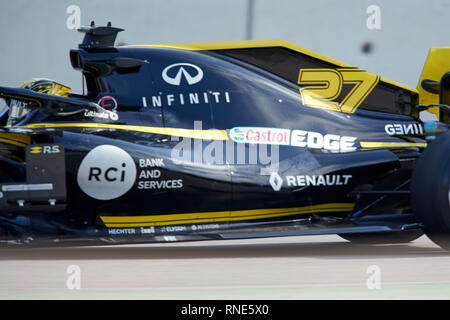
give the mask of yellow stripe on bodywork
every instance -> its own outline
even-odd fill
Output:
[[[12,133],[2,133],[4,132],[0,133],[0,141],[6,143],[22,147],[25,147],[26,145],[31,143],[31,137],[28,135]]]
[[[103,223],[108,227],[135,227],[154,226],[199,223],[207,223],[227,221],[249,220],[269,218],[292,215],[326,212],[348,212],[353,210],[355,204],[347,203],[331,203],[329,204],[323,204],[304,207],[265,209],[258,209],[230,211],[208,212],[175,214],[136,216],[101,216]]]
[[[403,142],[367,142],[361,141],[360,144],[362,148],[386,148],[407,147],[426,147],[428,143],[423,143]]]
[[[14,145],[22,147],[24,147],[27,145],[16,141],[11,140],[2,138],[0,138],[0,142],[1,142]]]
[[[184,129],[180,128],[152,127],[144,126],[111,124],[99,123],[36,123],[23,126],[21,127],[34,129],[41,128],[58,128],[62,127],[67,128],[88,128],[111,129],[133,131],[165,135],[208,140],[228,140],[228,138],[226,130],[216,130],[212,129],[206,130]]]
[[[313,51],[302,47],[284,40],[248,40],[246,41],[235,41],[213,42],[188,43],[153,45],[132,45],[128,47],[154,47],[175,49],[192,51],[213,50],[239,49],[252,48],[275,47],[283,47],[300,53],[335,65],[339,67],[354,67],[348,64]],[[418,94],[417,90],[394,81],[380,77],[381,81]]]
[[[103,123],[35,123],[22,126],[24,128],[36,129],[43,128],[90,128],[109,129],[133,131],[165,135],[207,140],[228,140],[227,130],[217,130],[213,129],[207,130],[201,130],[177,128],[153,127],[130,125],[107,124]],[[426,147],[428,143],[398,142],[369,142],[361,141],[360,144],[362,148],[378,148],[401,147]],[[21,143],[28,144],[30,143],[30,137],[26,135],[5,133],[9,138],[5,139],[17,140]],[[0,134],[0,138],[2,138],[2,134]]]

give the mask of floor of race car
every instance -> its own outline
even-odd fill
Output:
[[[368,246],[352,244],[334,235],[245,240],[213,241],[99,247],[0,249],[0,299],[233,299],[450,299],[450,254],[441,249],[424,236],[409,244]]]

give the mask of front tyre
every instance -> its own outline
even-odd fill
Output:
[[[413,174],[411,188],[411,199],[413,211],[419,222],[423,223],[423,228],[427,236],[434,242],[446,250],[450,250],[450,131],[438,136],[426,149],[417,162]]]

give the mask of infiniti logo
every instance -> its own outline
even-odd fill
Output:
[[[201,81],[203,77],[203,71],[197,66],[192,64],[186,63],[178,63],[167,66],[162,73],[162,77],[164,81],[170,84],[178,86],[181,84],[181,79],[184,77],[189,85],[192,85]],[[176,70],[176,74],[173,76],[168,75],[169,71],[171,75],[173,75]],[[188,67],[189,72],[184,67]],[[194,74],[194,70],[191,69],[196,69]],[[170,72],[171,70],[175,70],[174,71]]]

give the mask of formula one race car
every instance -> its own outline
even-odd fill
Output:
[[[18,88],[0,87],[0,96],[8,105],[0,112],[0,237],[3,244],[64,244],[75,245],[227,239],[324,234],[337,234],[355,243],[402,243],[412,241],[425,233],[443,248],[450,248],[450,48],[431,48],[417,90],[283,41],[250,41],[113,47],[120,28],[92,25],[79,29],[86,34],[78,49],[70,50],[70,60],[74,69],[81,71],[88,91],[74,95],[67,86],[48,79],[35,79]],[[434,113],[439,121],[423,123],[418,115],[422,110]]]

